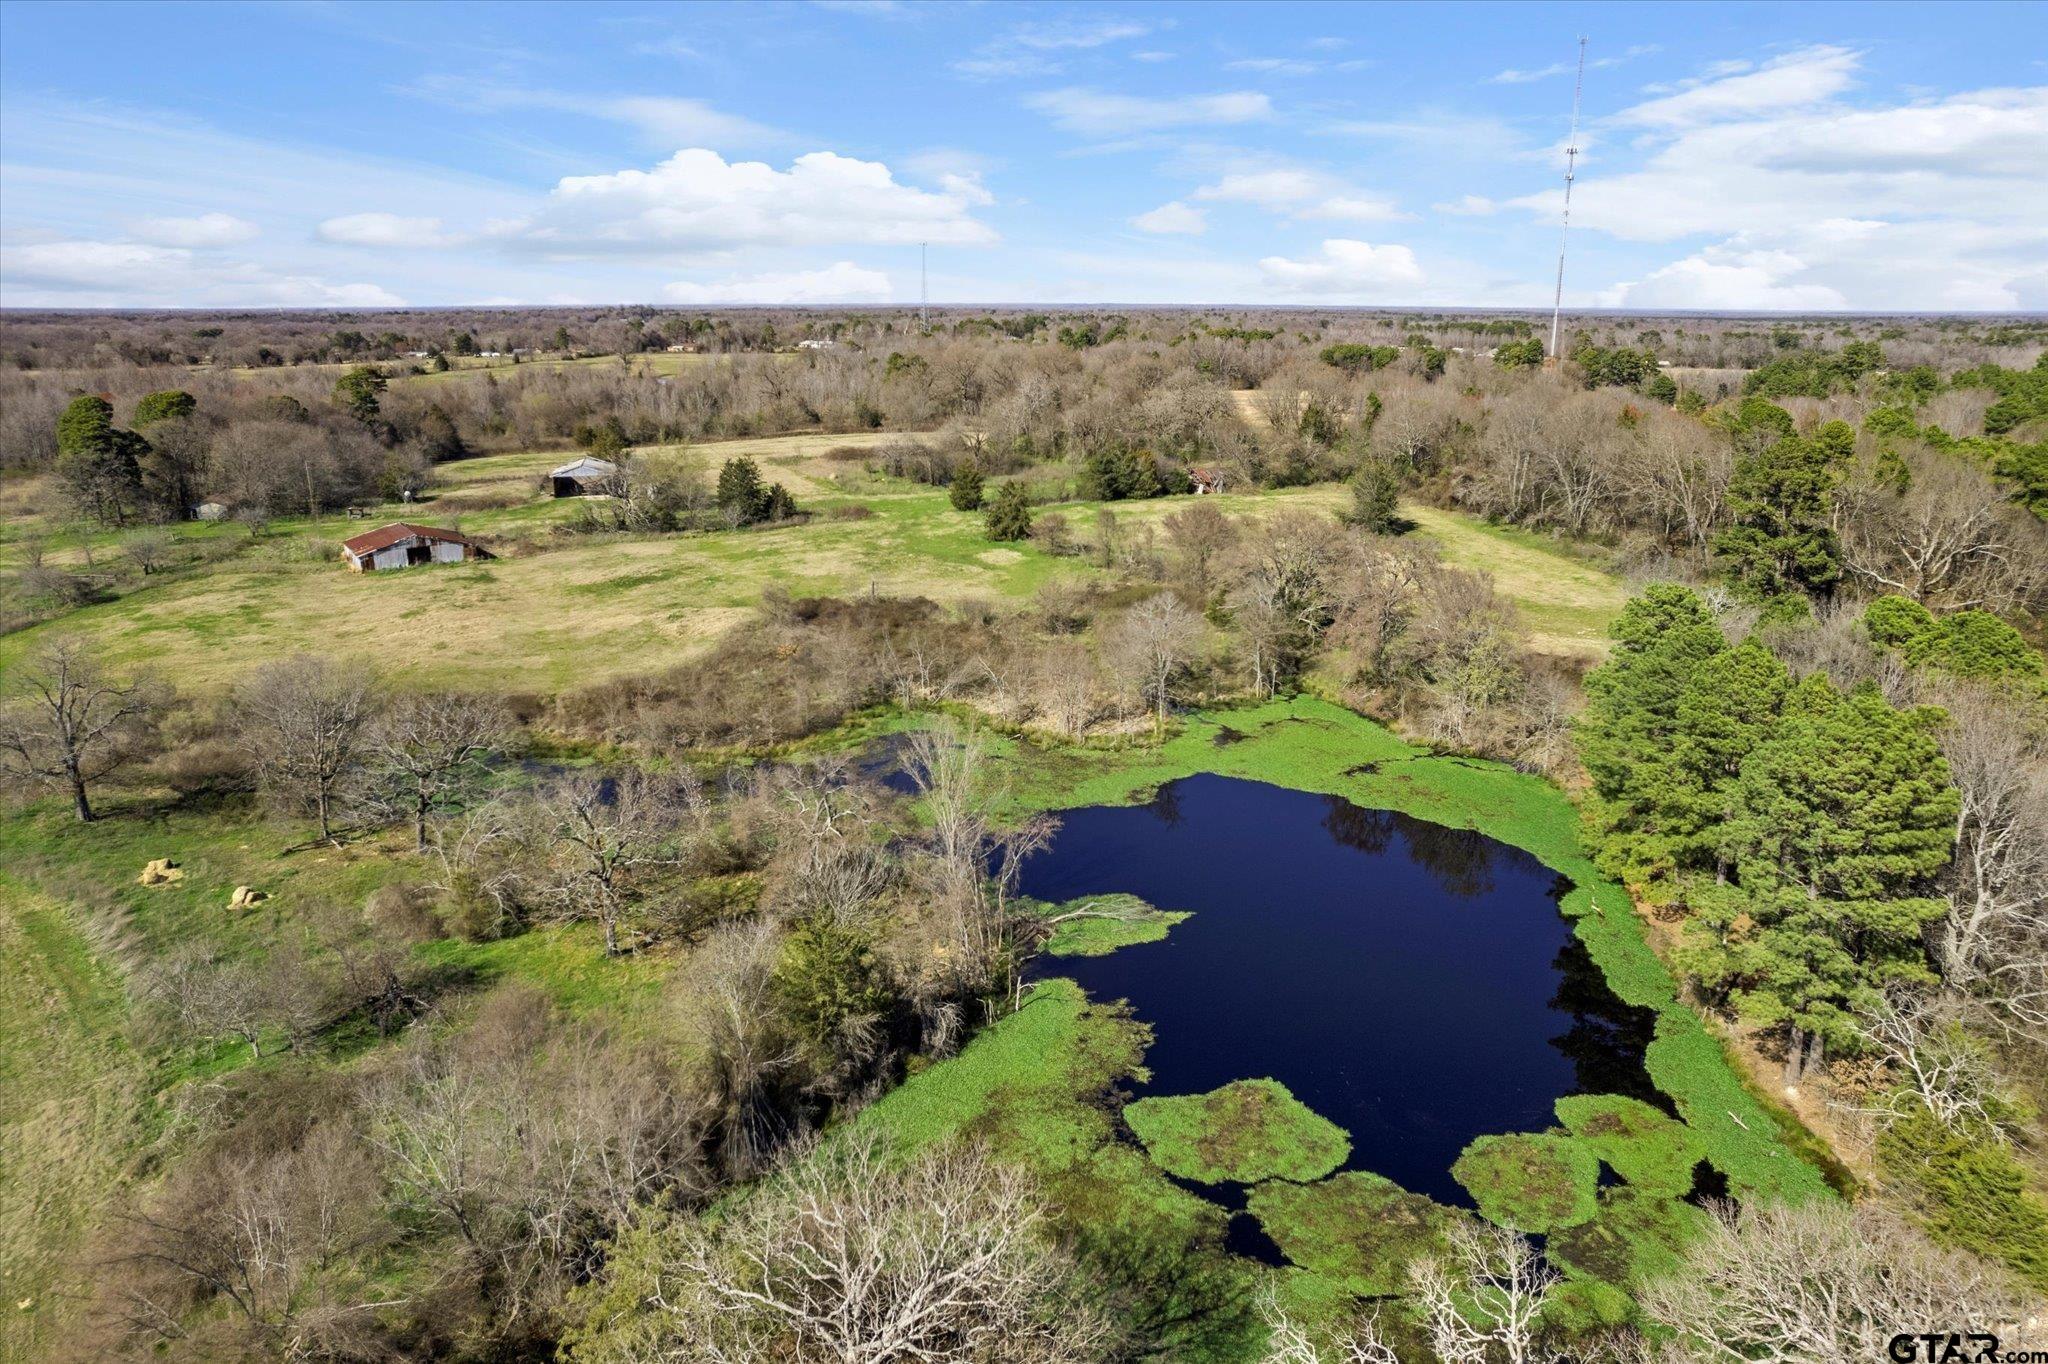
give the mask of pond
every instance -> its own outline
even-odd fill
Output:
[[[1193,912],[1163,938],[1094,957],[1040,957],[1034,974],[1075,978],[1095,999],[1124,999],[1157,1036],[1144,1058],[1152,1076],[1134,1095],[1196,1095],[1244,1078],[1271,1077],[1352,1137],[1347,1169],[1370,1170],[1447,1204],[1473,1205],[1449,1170],[1467,1143],[1485,1134],[1540,1131],[1555,1125],[1554,1100],[1576,1092],[1625,1093],[1669,1109],[1642,1069],[1653,1016],[1616,1000],[1555,906],[1569,885],[1527,853],[1477,834],[1323,796],[1240,779],[1199,774],[1165,785],[1148,805],[1069,810],[1051,846],[1022,867],[1021,891],[1048,902],[1126,891],[1161,909]],[[1201,1188],[1201,1193],[1241,1207],[1242,1189]]]

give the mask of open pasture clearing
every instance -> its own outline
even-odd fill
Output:
[[[805,524],[672,536],[571,536],[493,561],[387,574],[348,574],[337,561],[339,541],[393,519],[453,525],[473,534],[528,540],[582,514],[583,501],[549,497],[544,473],[570,456],[557,450],[482,457],[442,466],[443,488],[414,505],[389,504],[358,520],[338,515],[277,520],[258,535],[234,523],[189,523],[173,528],[181,543],[231,542],[221,563],[143,581],[126,595],[0,639],[0,668],[50,632],[84,634],[118,667],[151,666],[177,685],[211,690],[257,663],[305,651],[374,657],[395,673],[422,682],[545,692],[649,671],[698,651],[744,617],[771,585],[798,595],[921,594],[943,602],[1026,599],[1050,578],[1097,575],[1089,562],[987,540],[980,514],[954,511],[941,489],[870,474],[860,459],[831,458],[831,451],[872,449],[904,435],[869,433],[783,435],[664,448],[712,481],[724,460],[745,456],[819,514]],[[1402,509],[1453,564],[1485,570],[1523,613],[1534,649],[1562,655],[1598,657],[1606,627],[1627,597],[1623,582],[1538,536],[1421,505]],[[1348,489],[1328,486],[1226,494],[1217,505],[1233,517],[1260,519],[1284,508],[1330,513],[1348,504]],[[1125,527],[1155,527],[1194,499],[1167,498],[1111,504],[1072,502],[1039,509],[1066,515],[1077,535],[1091,535],[1095,512],[1112,509]],[[29,521],[18,515],[1,528],[0,556],[18,560]],[[49,562],[77,564],[87,545],[54,546]],[[111,533],[93,537],[90,553],[106,558],[120,541]]]
[[[149,666],[180,686],[211,690],[261,662],[302,652],[370,656],[397,675],[427,683],[546,693],[657,668],[690,655],[742,619],[771,585],[801,596],[874,592],[946,600],[1026,598],[1047,579],[1090,571],[1074,561],[988,543],[977,515],[952,511],[939,492],[874,499],[869,516],[707,534],[570,538],[550,550],[490,561],[381,574],[350,574],[330,554],[339,537],[377,522],[324,523],[271,554],[257,548],[237,558],[0,639],[0,668],[49,632],[84,634],[118,668]],[[472,530],[507,514],[489,512],[463,521]],[[431,505],[411,515],[433,522]]]

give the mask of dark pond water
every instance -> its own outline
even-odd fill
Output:
[[[1037,974],[1073,976],[1097,999],[1124,998],[1157,1035],[1145,1059],[1154,1074],[1138,1095],[1200,1093],[1237,1079],[1270,1075],[1352,1136],[1351,1168],[1371,1170],[1446,1203],[1471,1206],[1448,1169],[1476,1136],[1551,1127],[1554,1099],[1577,1091],[1624,1092],[1664,1106],[1641,1067],[1652,1017],[1616,1000],[1555,907],[1567,884],[1528,854],[1478,835],[1327,797],[1226,777],[1199,774],[1167,785],[1149,805],[1068,811],[1053,845],[1024,865],[1021,890],[1048,902],[1124,890],[1161,908],[1195,911],[1164,940],[1093,958],[1041,958]],[[1235,1207],[1242,1191],[1201,1190]]]

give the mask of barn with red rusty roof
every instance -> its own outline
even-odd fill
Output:
[[[392,523],[346,540],[342,544],[342,557],[353,571],[382,571],[436,563],[454,563],[493,557],[460,531],[399,522]]]

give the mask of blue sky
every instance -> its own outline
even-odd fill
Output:
[[[11,306],[236,306],[595,302],[915,302],[921,241],[927,241],[933,301],[1539,305],[1550,299],[1575,37],[1590,36],[1567,304],[1707,309],[2048,310],[2048,5],[1147,5],[776,3],[735,5],[59,4],[0,3],[0,301]]]

